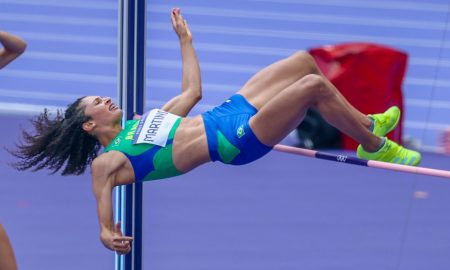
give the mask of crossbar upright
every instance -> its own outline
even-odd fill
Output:
[[[146,38],[146,0],[119,0],[118,15],[118,34],[119,38],[118,43],[118,95],[119,103],[124,112],[123,119],[123,124],[128,120],[132,119],[134,113],[142,114],[144,109],[145,93],[145,68],[146,56],[145,52]],[[142,204],[143,192],[142,183],[136,183],[131,185],[121,186],[116,189],[115,196],[116,200],[115,207],[115,212],[116,222],[120,220],[122,224],[122,231],[125,235],[135,237],[132,246],[132,250],[129,254],[120,256],[116,255],[115,262],[115,270],[142,270]]]

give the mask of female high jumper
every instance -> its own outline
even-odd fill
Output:
[[[227,164],[240,165],[255,161],[266,154],[301,122],[308,108],[315,107],[325,120],[360,143],[356,154],[362,158],[417,166],[421,159],[420,154],[402,147],[384,136],[396,127],[401,112],[395,106],[381,114],[365,115],[355,109],[321,73],[312,57],[306,52],[300,51],[259,71],[235,94],[218,107],[194,117],[186,117],[193,107],[202,97],[200,69],[193,45],[191,32],[179,9],[175,8],[171,13],[172,25],[180,41],[182,60],[182,85],[181,94],[171,99],[160,109],[155,109],[146,114],[139,120],[129,120],[122,129],[122,111],[109,97],[91,96],[81,97],[68,107],[64,113],[58,112],[53,120],[46,111],[33,121],[35,133],[24,132],[24,142],[13,152],[19,160],[16,166],[19,170],[48,168],[56,172],[62,168],[62,175],[83,173],[87,166],[91,165],[93,190],[96,197],[101,240],[106,247],[120,254],[128,253],[131,249],[132,237],[122,235],[119,224],[113,225],[112,190],[116,186],[180,175],[210,161],[219,161]],[[103,153],[98,155],[100,147],[104,147]]]

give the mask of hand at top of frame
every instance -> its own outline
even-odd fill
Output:
[[[4,67],[11,62],[26,50],[27,45],[25,41],[17,36],[11,34],[7,32],[0,31],[0,69]]]
[[[174,30],[182,42],[184,41],[191,42],[192,40],[192,35],[189,29],[188,25],[186,21],[181,14],[181,10],[178,8],[173,8],[171,12],[171,16],[172,24]]]

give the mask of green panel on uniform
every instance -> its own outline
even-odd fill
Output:
[[[240,150],[229,142],[223,134],[219,131],[217,131],[218,143],[218,151],[219,155],[224,163],[230,163],[240,152]]]
[[[172,145],[169,145],[164,148],[161,148],[155,155],[153,159],[154,170],[144,177],[143,181],[150,180],[161,179],[175,176],[183,174],[176,169],[173,163],[172,156]],[[167,162],[169,160],[172,162]]]

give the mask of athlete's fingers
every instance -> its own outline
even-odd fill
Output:
[[[131,243],[133,239],[132,237],[120,236],[122,237],[115,237],[113,240],[113,250],[114,250],[119,254],[125,254],[131,251]]]
[[[115,225],[115,233],[121,235],[122,235],[121,228],[121,221],[118,221]]]
[[[116,240],[118,241],[113,241],[113,245],[114,249],[125,248],[129,248],[127,247],[131,246],[131,241],[124,241]]]
[[[176,20],[175,9],[172,9],[171,16],[172,25],[175,27],[176,25]]]
[[[114,236],[113,238],[113,242],[129,242],[133,241],[134,238],[133,237],[125,236],[119,235],[121,236]]]
[[[119,248],[115,249],[116,252],[121,255],[124,254],[126,254],[130,252],[131,250],[131,246],[126,246],[128,247]]]

